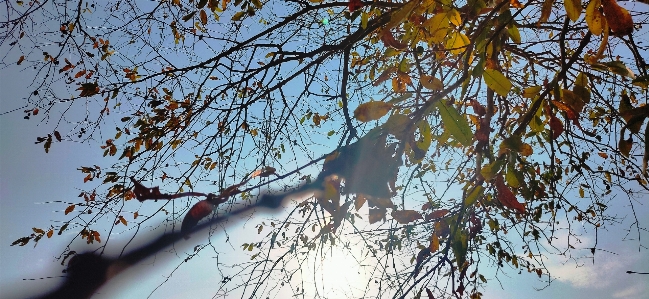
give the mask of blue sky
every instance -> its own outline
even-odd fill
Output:
[[[0,70],[0,123],[0,269],[0,298],[24,298],[55,286],[60,280],[62,268],[55,259],[72,238],[72,232],[41,241],[35,248],[32,242],[25,247],[9,246],[13,241],[30,233],[32,227],[46,228],[68,218],[62,214],[67,202],[74,203],[83,185],[81,174],[76,167],[97,164],[107,165],[112,161],[102,158],[97,141],[86,144],[74,142],[55,143],[48,155],[44,153],[42,144],[34,144],[35,138],[51,132],[50,119],[43,119],[41,114],[25,121],[22,113],[25,95],[30,91],[33,73],[27,70],[21,72],[14,66]],[[525,273],[520,275],[513,269],[499,273],[491,280],[483,298],[649,298],[648,275],[626,275],[627,270],[649,272],[649,256],[647,252],[647,231],[641,231],[642,240],[638,240],[638,232],[634,230],[628,199],[622,194],[617,194],[611,211],[622,218],[617,226],[600,228],[598,239],[598,247],[593,264],[589,249],[595,242],[593,232],[573,227],[576,231],[586,233],[579,243],[570,243],[578,249],[565,256],[554,250],[546,256],[547,266],[555,280],[548,286],[546,276],[541,281],[534,275]],[[265,234],[257,235],[255,225],[262,220],[242,217],[227,226],[230,243],[225,242],[226,236],[218,233],[210,235],[206,232],[197,233],[188,241],[180,243],[141,263],[109,282],[95,298],[144,298],[150,294],[152,298],[208,298],[226,292],[215,290],[218,281],[222,280],[225,273],[236,273],[237,269],[223,268],[219,261],[246,260],[250,255],[235,245],[261,239]],[[323,287],[317,279],[310,284],[319,286],[319,293],[339,298],[338,289],[363,295],[365,289],[374,287],[368,280],[370,265],[354,268],[353,261],[363,259],[359,249],[346,249],[340,246],[304,262],[305,272],[317,268],[316,275],[328,283]],[[198,256],[186,263],[181,262],[200,244],[207,244],[206,240],[224,246],[218,249],[219,255]],[[109,255],[116,255],[134,231],[125,229],[117,232],[108,251]],[[645,225],[649,214],[649,205],[645,199],[633,200],[636,215]],[[143,204],[135,201],[126,202],[128,211],[140,210]],[[151,236],[164,233],[164,228],[146,227]],[[71,244],[75,251],[90,247],[82,241]],[[566,237],[560,235],[557,247],[564,248]],[[274,293],[277,299],[288,294],[281,290]]]

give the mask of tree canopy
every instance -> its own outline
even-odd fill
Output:
[[[611,206],[630,203],[628,214],[636,219],[633,229],[639,235],[646,224],[633,210],[634,200],[648,195],[649,134],[647,96],[649,82],[647,25],[649,4],[611,0],[507,0],[412,0],[408,1],[250,0],[80,1],[6,1],[5,6],[2,71],[29,74],[34,81],[24,98],[24,107],[2,113],[23,113],[27,121],[42,121],[52,133],[34,137],[45,152],[56,151],[58,142],[89,142],[107,158],[92,165],[79,165],[80,196],[63,207],[67,220],[58,224],[35,219],[34,228],[11,245],[41,243],[65,233],[88,244],[87,248],[61,248],[61,264],[71,261],[76,252],[92,249],[103,254],[115,232],[130,231],[134,240],[146,233],[139,228],[154,227],[189,238],[199,228],[210,227],[214,234],[226,234],[229,228],[208,219],[223,219],[240,208],[281,205],[282,214],[253,214],[250,241],[230,245],[249,254],[245,260],[230,261],[243,269],[214,284],[215,295],[226,287],[244,297],[267,298],[272,286],[300,280],[303,262],[333,246],[356,247],[360,263],[372,265],[360,295],[382,297],[481,298],[484,285],[493,278],[492,268],[550,277],[542,256],[548,251],[571,251],[575,243],[564,248],[546,247],[565,229],[569,238],[615,224],[619,217],[608,212]],[[209,240],[187,259],[219,253]],[[287,287],[289,292],[308,297],[311,290]],[[206,242],[176,238],[173,242]]]

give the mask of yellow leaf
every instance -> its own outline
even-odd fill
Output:
[[[447,41],[445,46],[447,50],[448,50],[453,54],[459,54],[465,51],[466,46],[469,45],[470,41],[466,35],[460,32],[453,32],[450,37]]]
[[[439,250],[439,239],[436,233],[433,233],[431,237],[431,243],[429,247],[431,253],[433,253]]]
[[[584,191],[582,187],[580,187],[579,192],[580,197],[583,198],[584,198],[585,194],[584,195]]]
[[[361,25],[362,29],[366,29],[367,27],[368,22],[369,18],[369,14],[364,11],[361,14]]]
[[[586,9],[585,18],[587,24],[592,34],[596,35],[600,35],[603,31],[604,23],[606,20],[602,13],[599,9],[601,5],[600,0],[592,0],[589,4]]]
[[[512,86],[510,80],[497,70],[491,69],[485,69],[483,75],[484,80],[488,87],[501,96],[505,97],[509,92]]]
[[[453,9],[451,9],[451,10],[447,12],[447,17],[450,23],[454,25],[459,27],[462,24],[462,20],[460,14],[457,10]]]
[[[537,95],[538,95],[542,88],[541,86],[532,86],[524,89],[523,92],[522,97],[525,98],[533,98]]]
[[[354,112],[354,117],[362,122],[366,122],[379,119],[388,113],[392,107],[391,104],[379,101],[374,101],[359,105]]]
[[[576,22],[579,18],[581,14],[582,7],[581,4],[581,0],[564,0],[564,6],[569,19],[574,22]]]
[[[411,1],[404,5],[397,11],[392,14],[390,20],[386,26],[385,27],[386,31],[400,24],[407,18],[414,7],[418,5],[418,1],[412,0]]]
[[[436,91],[440,91],[443,89],[443,85],[442,81],[433,76],[421,75],[420,82],[422,86],[428,89]]]
[[[430,19],[424,22],[424,27],[428,29],[428,31],[431,35],[429,41],[429,42],[434,43],[441,43],[445,38],[449,30],[449,19],[445,13],[440,13],[435,15]]]

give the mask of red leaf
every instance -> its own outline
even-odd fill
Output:
[[[193,206],[190,210],[186,215],[181,226],[181,232],[186,235],[201,219],[211,214],[213,209],[214,205],[207,200],[201,200]]]
[[[550,126],[552,133],[552,139],[556,139],[558,137],[563,133],[564,129],[563,124],[556,116],[552,115],[549,124],[550,122]]]
[[[38,108],[34,108],[32,112],[34,114],[32,115],[37,115],[39,113],[39,109]]]
[[[360,9],[363,5],[361,1],[362,0],[350,0],[348,6],[350,12],[354,12],[355,10]]]
[[[498,199],[504,206],[508,208],[513,209],[522,214],[526,213],[525,212],[525,206],[517,201],[516,197],[509,188],[505,184],[502,175],[498,175],[495,180],[495,184],[498,194]]]
[[[444,217],[445,215],[449,213],[449,210],[445,209],[442,209],[431,212],[430,214],[426,215],[425,220],[428,221],[432,219],[436,219]]]

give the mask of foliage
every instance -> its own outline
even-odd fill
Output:
[[[382,281],[382,288],[369,284],[365,294],[383,297],[396,296],[461,297],[480,298],[488,267],[523,269],[540,277],[549,274],[543,263],[543,242],[551,243],[560,227],[576,233],[574,224],[595,230],[616,220],[606,212],[618,193],[646,197],[649,129],[647,119],[648,51],[638,40],[646,40],[647,4],[619,4],[614,0],[517,1],[449,0],[373,1],[281,0],[194,0],[94,2],[90,1],[8,1],[2,46],[4,71],[20,71],[34,77],[33,90],[26,96],[25,119],[45,118],[53,133],[37,138],[47,152],[56,149],[56,143],[78,141],[98,144],[110,166],[80,166],[83,183],[89,186],[65,212],[70,219],[17,240],[13,245],[24,245],[67,232],[106,249],[112,231],[119,226],[168,225],[175,231],[181,217],[185,233],[221,203],[220,210],[253,203],[262,190],[287,190],[305,184],[317,190],[309,199],[296,201],[282,219],[255,219],[259,236],[242,245],[263,273],[241,271],[237,276],[261,277],[261,285],[291,280],[301,264],[303,251],[310,255],[336,243],[353,243],[373,265],[391,264],[395,269],[377,268],[368,281]],[[142,185],[158,178],[167,192]],[[256,287],[245,296],[265,297],[264,288]],[[183,196],[207,196],[197,203]],[[156,199],[137,205],[132,199]],[[70,247],[60,257],[67,259]]]

